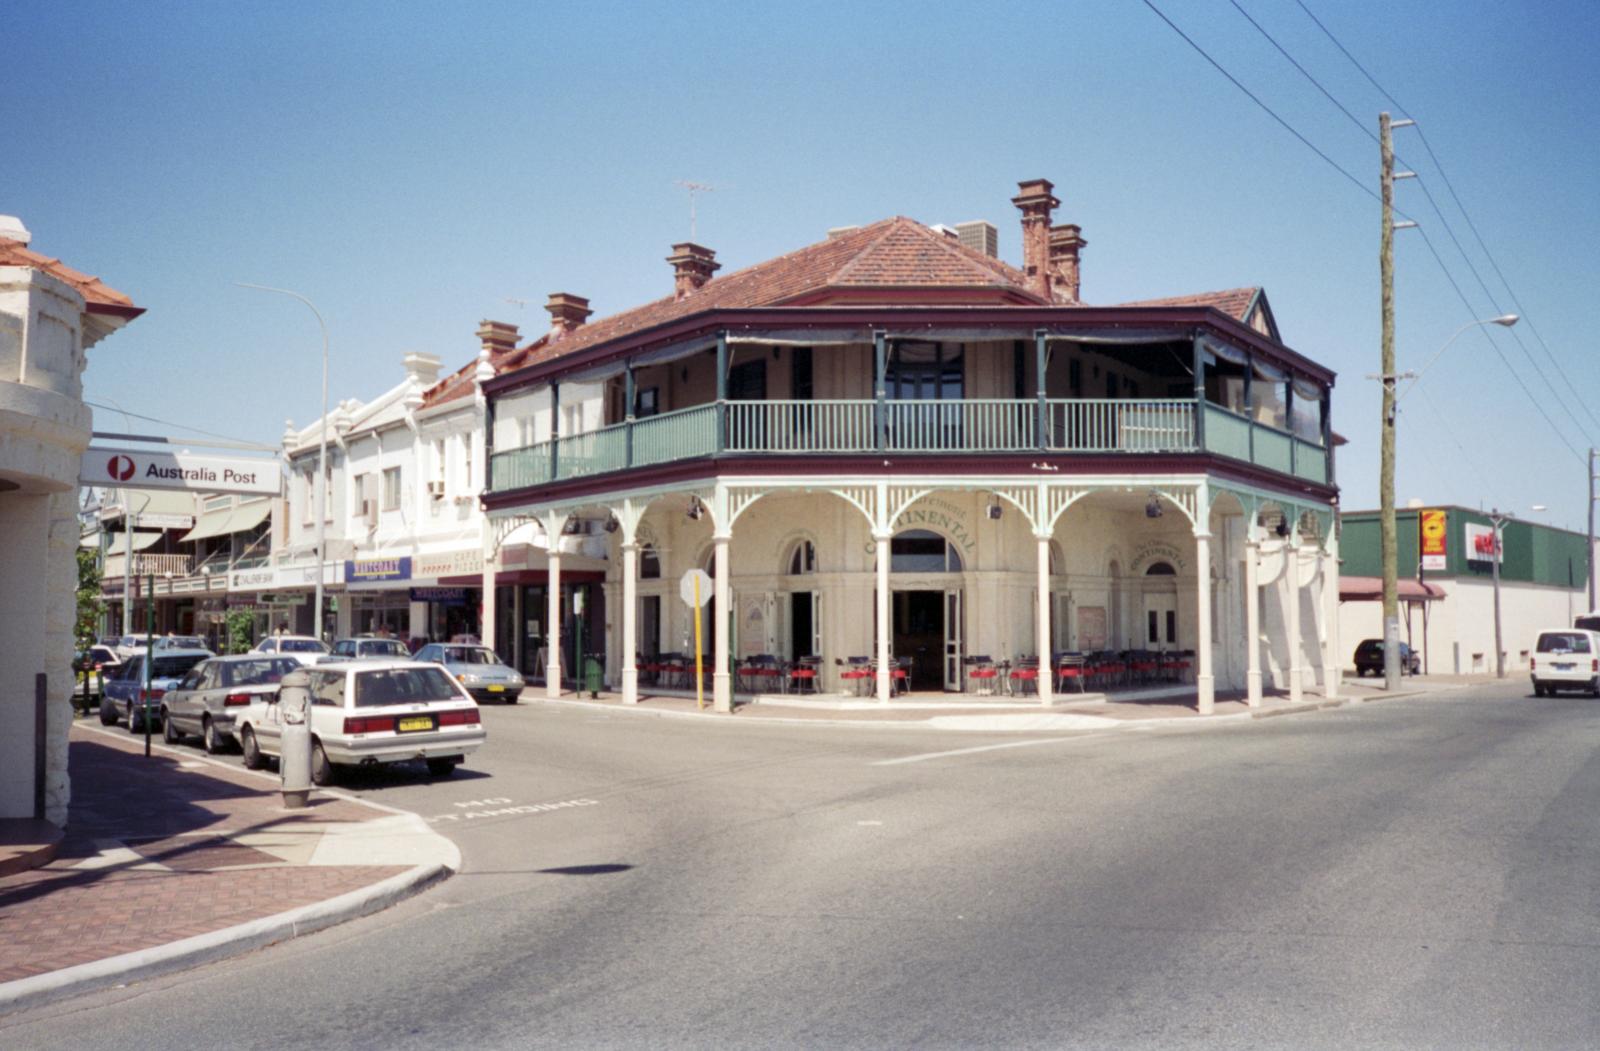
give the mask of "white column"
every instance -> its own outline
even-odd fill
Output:
[[[484,518],[482,530],[483,567],[481,583],[482,595],[480,623],[480,637],[484,645],[492,649],[496,649],[496,600],[495,583],[496,577],[492,526],[488,518]]]
[[[1325,641],[1323,657],[1324,669],[1324,695],[1330,698],[1338,696],[1342,680],[1342,661],[1339,649],[1339,576],[1337,542],[1336,536],[1329,536],[1325,543],[1326,549],[1323,555],[1322,573],[1324,632]]]
[[[1037,642],[1039,662],[1039,676],[1037,682],[1038,699],[1043,706],[1050,706],[1053,701],[1053,682],[1054,670],[1052,657],[1051,608],[1049,551],[1050,535],[1041,533],[1037,537]]]
[[[714,567],[715,571],[713,612],[714,620],[713,691],[714,711],[730,713],[733,709],[732,680],[728,670],[729,660],[730,589],[728,555],[729,535],[719,534],[714,536]]]
[[[1214,713],[1215,687],[1212,659],[1211,586],[1209,545],[1210,534],[1207,529],[1197,527],[1195,532],[1196,556],[1197,644],[1196,648],[1197,670],[1196,678],[1198,711],[1202,716]]]
[[[559,548],[561,531],[557,528],[549,536],[550,547],[548,556],[546,653],[546,694],[548,698],[558,698],[561,693],[561,628],[562,606],[560,577],[561,573]]]
[[[892,533],[888,531],[874,532],[876,565],[876,608],[877,698],[882,703],[889,702],[891,689],[890,655],[891,635],[890,568]]]
[[[1298,703],[1302,700],[1303,680],[1303,641],[1301,636],[1300,587],[1300,558],[1301,550],[1298,533],[1294,530],[1288,539],[1285,554],[1285,571],[1287,575],[1287,601],[1286,632],[1290,647],[1289,662],[1289,677],[1290,681],[1289,698],[1291,703]]]
[[[1260,546],[1255,524],[1251,521],[1246,527],[1244,586],[1246,603],[1245,637],[1247,661],[1246,669],[1247,691],[1247,705],[1253,709],[1262,706],[1262,675],[1260,651],[1260,601],[1259,568]]]
[[[638,673],[636,660],[637,640],[636,621],[638,544],[630,540],[622,545],[622,668],[621,677],[623,702],[638,703]]]

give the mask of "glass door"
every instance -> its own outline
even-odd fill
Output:
[[[944,687],[947,691],[960,691],[963,685],[964,625],[961,590],[949,590],[945,592]]]

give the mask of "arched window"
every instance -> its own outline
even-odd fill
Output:
[[[816,573],[816,560],[814,544],[809,540],[802,540],[794,545],[788,560],[786,571],[788,575],[801,575]]]
[[[1163,561],[1159,561],[1152,564],[1146,571],[1146,576],[1176,576],[1176,571],[1170,563]]]
[[[928,530],[907,530],[894,536],[891,542],[891,554],[890,565],[891,572],[901,573],[960,572],[963,568],[961,556],[955,547],[939,534]]]
[[[659,579],[662,574],[659,556],[653,546],[645,545],[640,554],[640,579]]]

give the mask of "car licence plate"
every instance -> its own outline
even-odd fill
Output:
[[[492,693],[500,693],[505,691],[505,687],[501,685],[488,685],[488,691]]]
[[[433,720],[431,716],[413,716],[400,718],[397,726],[398,732],[407,732],[428,731],[433,729]]]
[[[1570,671],[1574,668],[1574,664],[1570,662],[1564,663],[1558,663],[1553,664],[1554,669],[1558,671]]]

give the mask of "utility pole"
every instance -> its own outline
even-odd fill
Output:
[[[1496,677],[1503,679],[1505,675],[1501,617],[1500,566],[1503,553],[1502,537],[1504,526],[1513,517],[1509,514],[1502,514],[1494,507],[1489,516],[1493,529],[1492,571]]]
[[[1597,450],[1591,447],[1588,458],[1588,546],[1586,552],[1586,558],[1588,573],[1588,612],[1593,613],[1596,608],[1596,569],[1594,552],[1595,544],[1595,502],[1596,462]]]
[[[1382,405],[1380,471],[1380,545],[1382,565],[1382,587],[1385,690],[1397,690],[1400,684],[1397,559],[1397,534],[1395,508],[1395,353],[1394,349],[1393,222],[1394,155],[1392,143],[1390,113],[1382,112],[1379,116],[1381,162],[1381,231],[1380,254],[1381,293],[1381,361]]]

